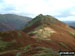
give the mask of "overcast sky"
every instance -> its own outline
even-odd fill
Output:
[[[59,19],[60,20],[62,20],[67,21],[65,20],[72,21],[73,20],[74,22],[75,18],[75,0],[0,0],[0,14],[4,14],[8,13],[21,15],[25,16],[34,17],[39,14],[41,14],[48,15],[46,14],[51,15]]]

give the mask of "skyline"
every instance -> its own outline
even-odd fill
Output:
[[[32,17],[33,18],[39,14],[49,15],[53,16],[62,21],[75,21],[74,17],[75,19],[75,0],[0,0],[0,14],[15,14],[25,16]]]

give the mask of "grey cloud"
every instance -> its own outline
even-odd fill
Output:
[[[75,12],[75,8],[74,7],[69,9],[68,9],[60,11],[58,11],[62,14],[54,17],[66,17],[71,16],[75,16],[75,15],[72,15],[71,12],[72,11],[74,10]]]

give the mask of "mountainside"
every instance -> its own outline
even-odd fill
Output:
[[[17,28],[6,23],[0,23],[0,31],[7,31],[16,29]]]
[[[68,49],[66,50],[70,49],[68,50],[72,49],[70,50],[75,50],[74,48],[75,46],[75,41],[74,37],[75,37],[73,34],[75,34],[75,31],[70,27],[66,24],[65,24],[62,22],[58,20],[51,16],[45,15],[47,16],[41,15],[38,16],[28,23],[25,27],[23,31],[27,33],[31,36],[34,36],[32,37],[36,39],[47,40],[48,42],[48,40],[52,42],[53,43],[55,44],[53,45],[52,43],[51,47],[56,50],[63,50],[61,51]],[[65,45],[64,48],[60,47],[59,48],[57,47],[55,48],[54,46],[57,45],[58,47],[58,44],[63,45],[61,46]],[[49,43],[50,43],[51,42],[49,42]],[[64,49],[65,48],[67,49]]]
[[[65,24],[62,22],[53,17],[48,15],[43,15],[41,14],[39,15],[27,23],[24,28],[23,31],[16,31],[18,30],[14,31],[10,31],[0,32],[0,56],[60,56],[58,52],[61,51],[75,51],[75,30],[70,27],[66,24]]]
[[[44,27],[47,26],[55,30],[55,29],[59,29],[57,30],[61,29],[67,31],[73,31],[73,29],[71,28],[66,24],[62,22],[51,16],[47,15],[45,16],[40,14],[40,15],[36,17],[32,20],[29,22],[27,22],[29,23],[25,25],[24,31],[27,32],[33,31],[35,28],[42,26]],[[32,29],[31,30],[31,28],[32,28]],[[26,30],[27,29],[29,30]]]
[[[40,40],[39,39],[35,39],[31,37],[27,34],[22,31],[7,31],[5,32],[0,32],[0,56],[29,56],[42,55],[40,54],[44,55],[48,55],[46,54],[54,56],[59,54],[58,53],[47,46],[44,46],[49,44],[45,44],[49,42],[44,43],[46,42],[45,41],[39,42]],[[42,44],[42,45],[41,46],[41,44]]]
[[[22,29],[27,22],[31,20],[31,18],[22,16],[20,16],[12,14],[0,14],[0,23],[6,23],[10,25],[15,27],[16,30]]]

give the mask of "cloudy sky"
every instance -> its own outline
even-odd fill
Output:
[[[9,13],[12,14],[16,14],[30,17],[34,17],[39,14],[41,14],[48,15],[46,14],[51,15],[59,19],[60,20],[66,21],[66,20],[70,21],[74,21],[75,19],[75,0],[0,0],[0,14],[5,14]]]

